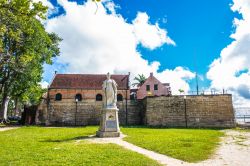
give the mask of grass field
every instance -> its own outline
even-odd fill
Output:
[[[66,165],[131,165],[135,166],[140,165],[148,165],[150,166],[159,165],[158,163],[142,155],[122,148],[114,144],[98,144],[90,143],[84,140],[87,136],[95,134],[97,127],[65,128],[28,127],[24,127],[13,130],[0,132],[0,165]],[[144,148],[179,159],[190,162],[196,162],[207,159],[212,155],[223,133],[219,130],[203,129],[161,129],[141,127],[122,127],[121,129],[124,134],[129,135],[124,140]],[[82,139],[82,141],[75,141]]]
[[[182,160],[190,162],[196,162],[204,160],[209,158],[213,153],[217,146],[221,136],[224,134],[218,130],[204,129],[164,129],[142,128],[121,128],[124,134],[129,136],[123,139],[127,141],[141,147]]]
[[[75,128],[53,128],[31,127],[23,127],[18,129],[0,132],[0,165],[36,165],[106,165],[131,165],[135,166],[140,165],[146,165],[150,166],[159,165],[158,163],[142,155],[122,148],[114,144],[95,144],[84,141],[76,142],[77,139],[82,139],[89,135],[95,134],[97,127]]]

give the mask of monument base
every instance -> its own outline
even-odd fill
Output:
[[[107,132],[97,131],[96,134],[96,136],[101,138],[110,137],[120,137],[120,132]]]
[[[104,108],[106,109],[102,109],[100,122],[100,126],[99,131],[96,132],[97,137],[119,137],[120,135],[119,123],[118,118],[118,109],[116,108]]]

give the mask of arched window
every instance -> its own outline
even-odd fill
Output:
[[[62,94],[58,93],[57,93],[55,97],[56,102],[57,101],[61,101],[62,99]]]
[[[75,96],[75,100],[78,101],[82,101],[82,95],[80,94],[76,94]]]
[[[96,101],[102,101],[102,95],[101,94],[97,94],[96,97]]]
[[[117,101],[123,101],[123,96],[120,94],[118,94],[117,97]]]
[[[136,100],[136,93],[134,92],[133,91],[130,95],[130,100]]]

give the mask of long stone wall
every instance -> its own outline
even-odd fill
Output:
[[[148,97],[141,101],[127,100],[127,110],[126,107],[126,100],[117,103],[119,110],[119,120],[121,125],[138,125],[142,124],[150,126],[182,127],[234,127],[235,125],[234,114],[231,95],[202,95],[200,96],[186,96],[186,100],[183,96],[172,96],[152,97]],[[89,100],[84,100],[76,104],[73,99],[64,99],[61,101],[50,101],[49,105],[45,100],[39,107],[36,120],[37,124],[57,125],[75,125],[79,126],[92,125],[98,125],[100,114],[102,107],[102,102],[88,99]]]
[[[65,99],[61,101],[52,101],[48,104],[44,101],[39,107],[37,113],[36,124],[57,125],[65,125],[63,126],[72,125],[80,126],[91,125],[99,125],[100,114],[102,107],[102,101],[89,100],[85,100],[77,103],[72,100]],[[140,113],[142,112],[138,109],[140,105],[138,102],[128,100],[126,105],[126,100],[120,102],[118,102],[117,105],[120,111],[118,112],[120,124],[125,125],[125,124],[132,125],[139,125],[141,122],[141,117]],[[127,113],[126,111],[127,108]]]
[[[145,108],[143,120],[145,125],[154,126],[181,127],[234,127],[235,125],[234,114],[232,102],[232,95],[202,95],[200,96],[186,96],[186,100],[183,96],[158,97],[147,97],[143,103]]]

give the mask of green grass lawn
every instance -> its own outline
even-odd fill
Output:
[[[3,127],[5,127],[7,125],[3,124],[0,123],[0,128]]]
[[[99,144],[89,143],[86,141],[77,142],[76,140],[85,138],[86,136],[94,134],[98,127],[74,128],[54,128],[32,127],[21,127],[23,128],[0,132],[0,165],[36,165],[106,165],[146,165],[150,166],[159,165],[158,163],[142,155],[125,149],[114,144]]]
[[[221,136],[224,134],[218,130],[204,129],[165,129],[143,128],[122,128],[122,132],[126,135],[128,135],[124,140],[144,148],[163,154],[179,159],[190,162],[196,162],[201,161],[207,159],[212,155],[215,150],[217,146]]]

